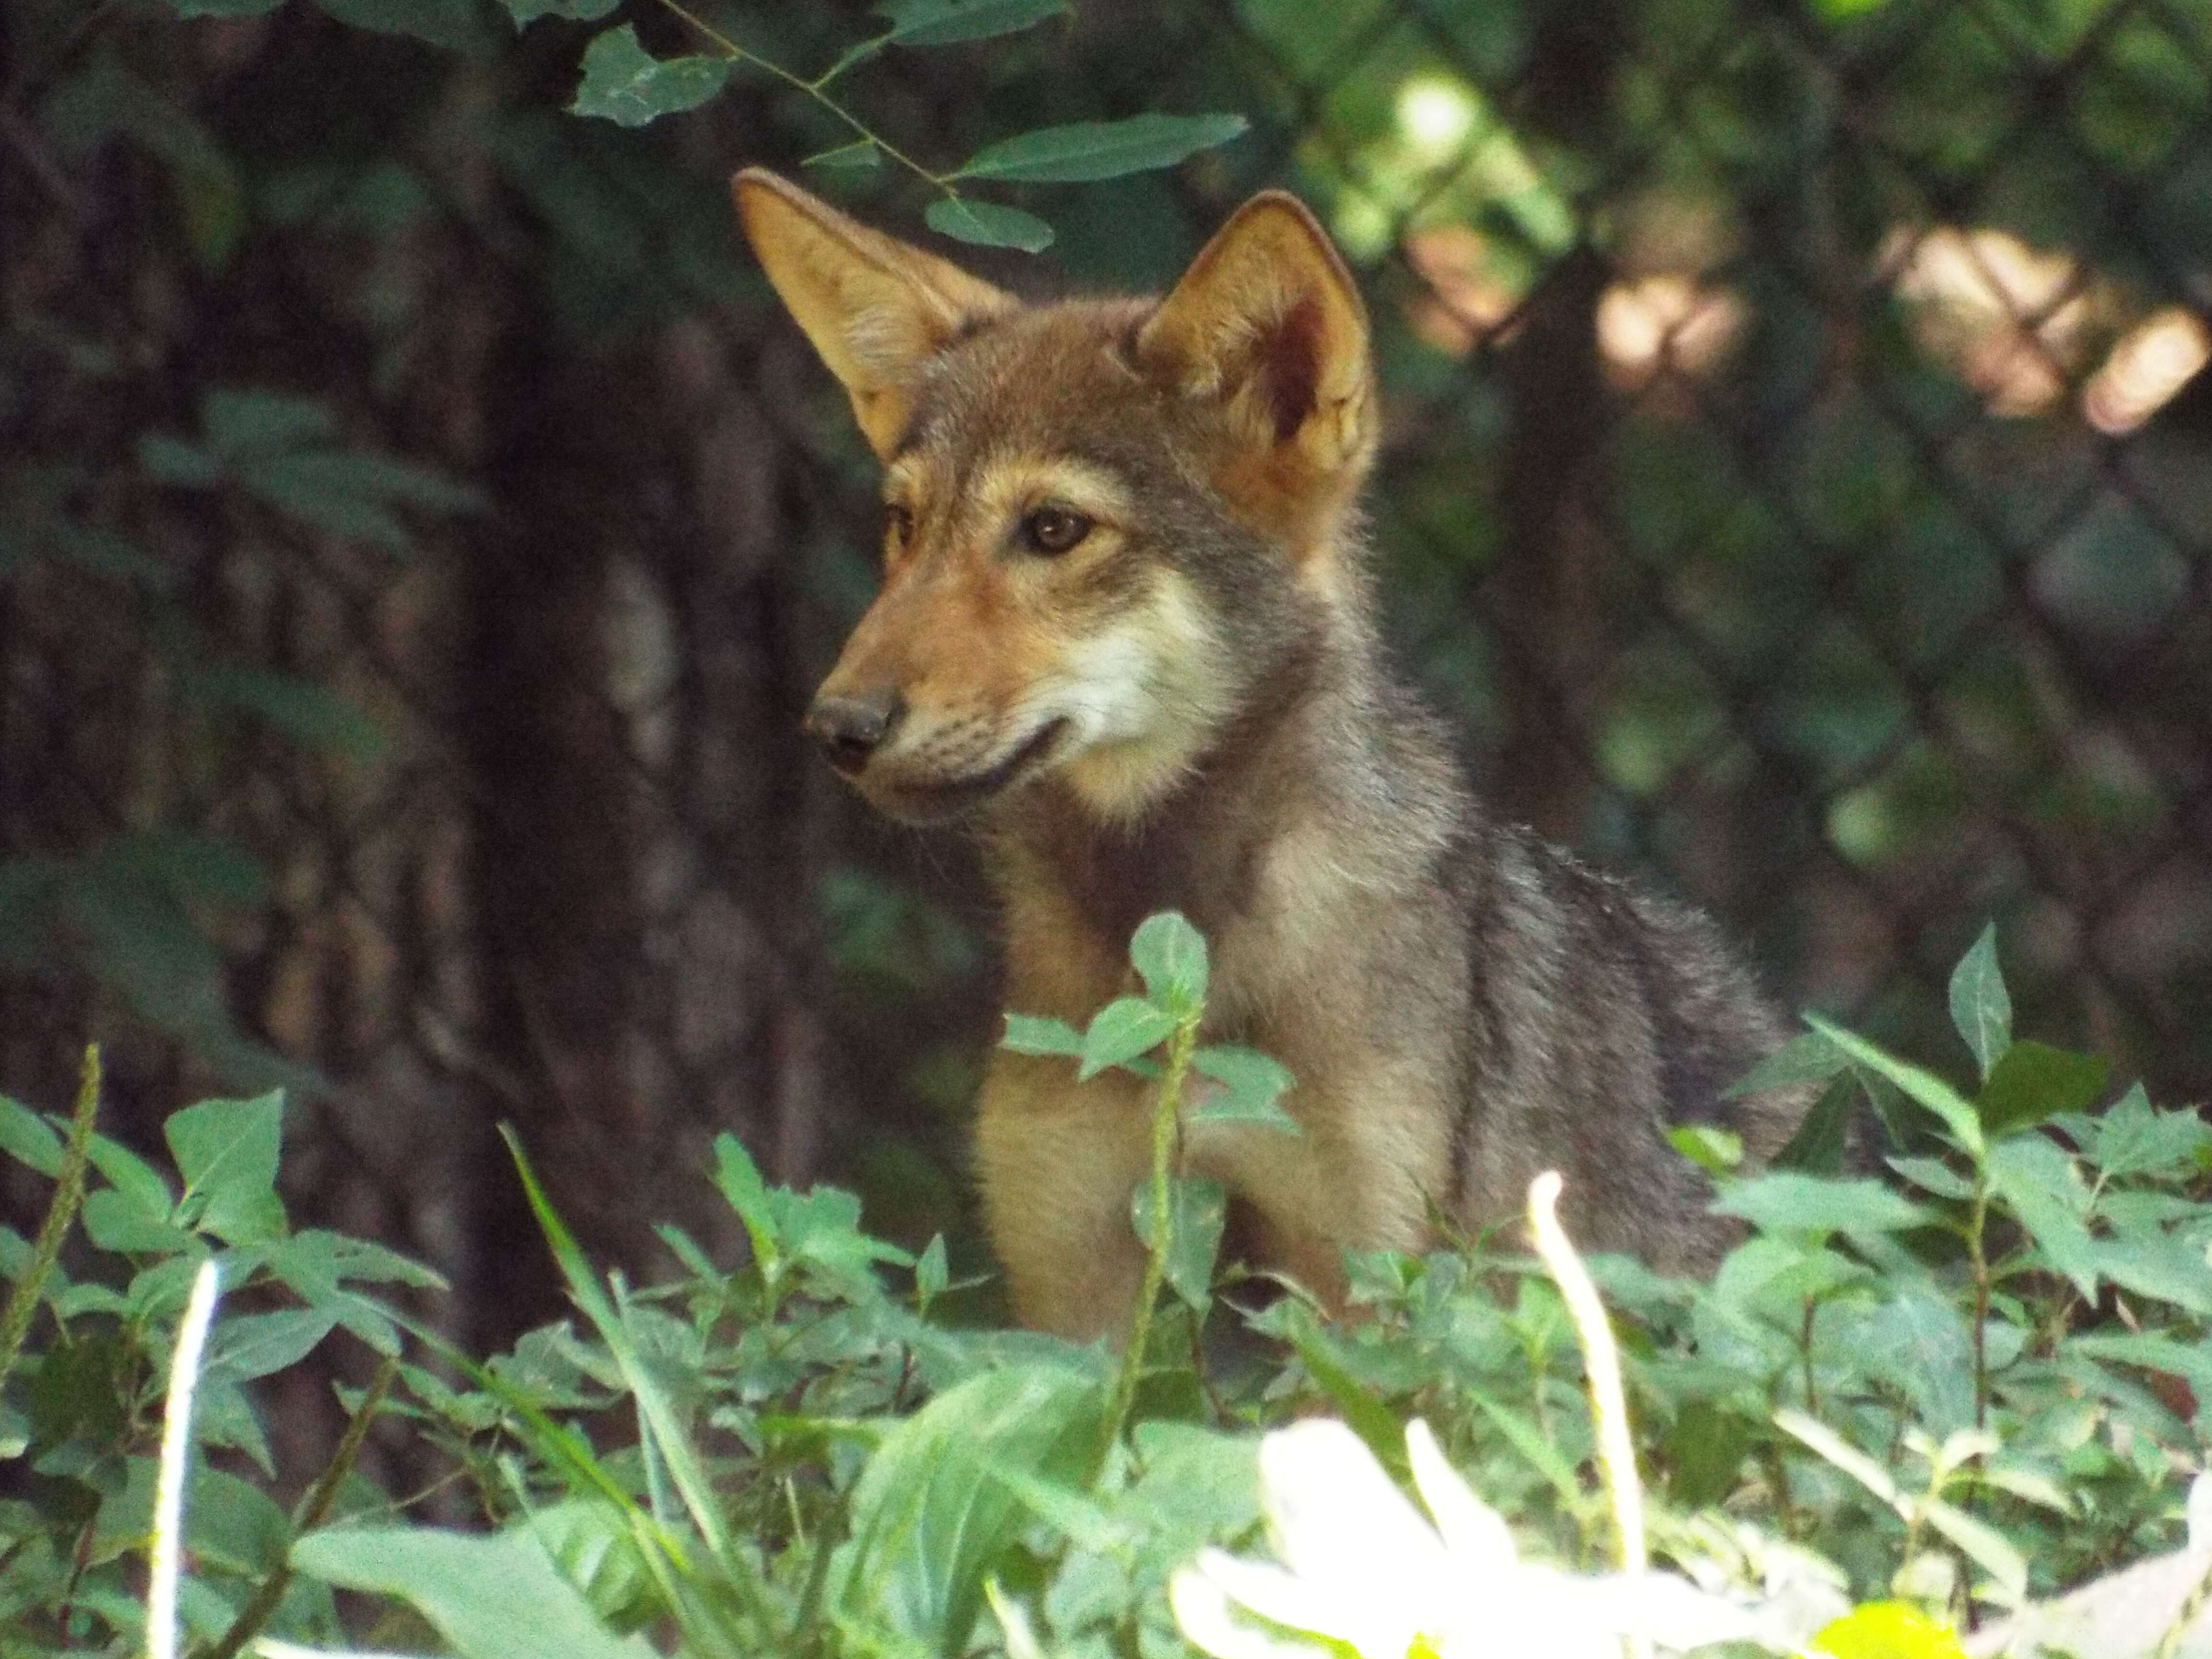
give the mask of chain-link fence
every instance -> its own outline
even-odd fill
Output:
[[[616,136],[531,102],[574,63],[562,35],[425,79],[410,49],[295,13],[183,40],[169,95],[234,150],[254,224],[220,272],[159,258],[158,166],[70,143],[50,97],[8,164],[11,568],[0,622],[10,945],[3,1084],[61,1100],[76,1042],[107,1035],[123,1115],[149,1140],[161,1114],[211,1080],[305,1066],[287,1175],[296,1210],[424,1254],[459,1279],[456,1323],[495,1336],[544,1311],[550,1289],[490,1124],[513,1117],[600,1249],[642,1257],[649,1218],[710,1224],[695,1175],[711,1133],[733,1127],[786,1175],[856,1181],[893,1233],[961,1224],[960,1116],[994,1024],[988,908],[961,843],[873,823],[796,740],[796,716],[872,582],[872,481],[832,388],[733,246],[720,176],[819,149],[802,110],[743,87],[673,135]],[[1940,990],[1953,958],[1994,916],[2027,1033],[2112,1050],[2167,1100],[2212,1088],[2212,10],[2161,0],[1573,1],[1235,0],[1168,8],[1099,0],[1074,23],[984,54],[902,57],[853,92],[880,125],[945,151],[1019,125],[1154,108],[1243,110],[1253,131],[1170,174],[1035,195],[1075,281],[1158,288],[1247,191],[1282,182],[1313,201],[1367,283],[1389,400],[1371,520],[1401,657],[1469,732],[1471,762],[1499,808],[1709,906],[1748,945],[1775,986],[1946,1062]],[[293,158],[301,64],[343,73],[367,135]],[[355,443],[429,460],[475,498],[367,472],[331,494],[329,456]],[[733,32],[797,51],[860,20],[780,18],[726,7]],[[858,188],[856,211],[910,229],[910,200]],[[208,398],[221,387],[281,388],[308,405]],[[1018,256],[975,255],[994,278],[1037,286]],[[412,90],[369,95],[377,64]]]

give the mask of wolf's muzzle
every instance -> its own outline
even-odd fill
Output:
[[[895,690],[886,689],[859,696],[818,696],[803,721],[805,732],[823,747],[832,764],[848,776],[858,774],[895,726],[903,711],[903,701]]]

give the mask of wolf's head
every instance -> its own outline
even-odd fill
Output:
[[[1243,708],[1338,612],[1359,602],[1346,522],[1374,448],[1376,414],[1364,307],[1326,234],[1293,198],[1273,191],[1251,199],[1219,230],[1166,298],[1025,304],[936,257],[863,226],[772,174],[748,169],[732,182],[739,218],[774,286],[849,397],[860,429],[885,466],[884,580],[809,712],[807,728],[874,805],[908,822],[951,817],[1050,773],[1099,817],[1128,821],[1165,797]]]

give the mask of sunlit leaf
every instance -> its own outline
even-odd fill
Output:
[[[1690,1124],[1668,1130],[1665,1138],[1674,1150],[1711,1176],[1730,1175],[1743,1161],[1744,1148],[1741,1135],[1714,1125]]]

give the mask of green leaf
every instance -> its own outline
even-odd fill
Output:
[[[1832,1043],[1815,1031],[1798,1035],[1755,1066],[1750,1073],[1723,1092],[1725,1099],[1829,1081],[1848,1068],[1848,1058]]]
[[[530,1536],[544,1547],[563,1578],[580,1591],[600,1620],[635,1625],[650,1616],[653,1607],[653,1577],[628,1514],[616,1504],[592,1498],[576,1498],[535,1510],[513,1530]]]
[[[50,1180],[60,1176],[64,1155],[62,1140],[53,1129],[36,1114],[13,1099],[0,1095],[0,1150]]]
[[[1973,1185],[1937,1158],[1912,1157],[1893,1157],[1884,1160],[1894,1170],[1915,1185],[1939,1197],[1956,1200],[1970,1200],[1973,1193]]]
[[[406,1600],[435,1627],[461,1659],[541,1659],[555,1652],[568,1659],[653,1659],[653,1650],[637,1636],[617,1638],[603,1626],[583,1595],[558,1573],[542,1543],[517,1534],[475,1535],[414,1528],[356,1528],[316,1532],[297,1540],[289,1554],[295,1569],[342,1588]]]
[[[1553,1437],[1534,1421],[1486,1392],[1469,1387],[1467,1395],[1522,1455],[1552,1486],[1555,1493],[1571,1513],[1581,1506],[1583,1497],[1579,1478],[1572,1462],[1558,1449]]]
[[[936,46],[1001,35],[1018,31],[1070,10],[1066,0],[888,0],[877,9],[893,24],[883,42],[915,47]]]
[[[1896,1059],[1863,1038],[1813,1013],[1804,1015],[1807,1023],[1856,1062],[1883,1077],[1941,1120],[1958,1144],[1978,1160],[1984,1156],[1985,1143],[1978,1115],[1969,1102],[1940,1078],[1921,1067]]]
[[[1933,1224],[1936,1216],[1879,1182],[1867,1179],[1843,1180],[1820,1177],[1793,1171],[1771,1171],[1730,1188],[1711,1207],[1717,1212],[1741,1217],[1769,1233],[1854,1231],[1882,1232],[1906,1230]]]
[[[573,1299],[590,1320],[617,1364],[635,1401],[642,1438],[665,1468],[709,1553],[720,1559],[728,1557],[728,1536],[721,1510],[682,1415],[632,1340],[629,1322],[621,1316],[595,1275],[575,1238],[544,1194],[511,1126],[502,1125],[500,1132],[508,1146],[531,1207],[551,1249]]]
[[[172,435],[156,433],[141,435],[135,448],[139,467],[155,481],[183,488],[211,489],[220,482],[222,471],[219,463],[205,452]]]
[[[1745,1152],[1741,1136],[1730,1130],[1711,1125],[1692,1124],[1668,1130],[1665,1139],[1674,1150],[1713,1176],[1731,1175],[1742,1163]]]
[[[164,1215],[153,1215],[131,1197],[113,1188],[104,1188],[88,1194],[80,1213],[86,1237],[100,1249],[127,1255],[167,1255],[183,1251],[198,1251],[198,1243],[191,1233],[172,1224]]]
[[[1337,1334],[1322,1323],[1306,1301],[1297,1296],[1285,1296],[1272,1308],[1248,1319],[1254,1328],[1290,1343],[1313,1379],[1328,1396],[1338,1413],[1384,1466],[1401,1479],[1408,1473],[1402,1426],[1396,1416],[1358,1382],[1340,1348]]]
[[[1210,1302],[1213,1273],[1225,1223],[1226,1194],[1219,1182],[1187,1176],[1170,1181],[1169,1227],[1164,1265],[1167,1283],[1193,1310],[1202,1311]],[[1138,1183],[1132,1194],[1132,1221],[1138,1239],[1149,1251],[1153,1246],[1157,1231],[1152,1185],[1148,1181]]]
[[[540,17],[550,15],[580,21],[598,21],[614,12],[621,0],[501,0],[518,29]]]
[[[2030,1135],[2008,1138],[1990,1148],[1986,1165],[1990,1186],[2033,1241],[2051,1268],[2071,1279],[2085,1299],[2094,1301],[2102,1253],[2085,1223],[2090,1199],[2073,1159],[2048,1138]]]
[[[181,1202],[188,1223],[234,1245],[281,1237],[286,1228],[284,1211],[275,1190],[281,1147],[283,1096],[278,1091],[251,1100],[208,1101],[173,1113],[165,1124],[165,1133],[187,1188]]]
[[[94,1168],[118,1191],[143,1212],[165,1219],[168,1218],[176,1200],[164,1178],[149,1164],[120,1144],[96,1133],[90,1143],[89,1157]]]
[[[2105,1361],[2136,1366],[2182,1377],[2201,1399],[2212,1399],[2212,1347],[2200,1342],[2181,1342],[2158,1333],[2090,1332],[2068,1337],[2068,1345],[2074,1352]]]
[[[308,1308],[228,1316],[222,1320],[210,1337],[205,1366],[238,1381],[248,1381],[288,1369],[314,1349],[338,1322],[336,1310]]]
[[[1844,1170],[1849,1149],[1850,1121],[1858,1099],[1857,1079],[1847,1071],[1832,1077],[1791,1137],[1772,1159],[1772,1167],[1817,1175],[1837,1175]],[[1842,1054],[1822,1039],[1820,1046],[1834,1057],[1839,1065],[1845,1065]]]
[[[447,1282],[438,1273],[383,1245],[320,1229],[307,1229],[290,1237],[268,1254],[269,1271],[311,1302],[344,1282],[397,1283],[442,1291]]]
[[[2012,1044],[1996,1060],[1974,1103],[1984,1131],[1991,1139],[2037,1127],[2058,1115],[2087,1109],[2102,1095],[2110,1074],[2109,1062],[2103,1057],[2073,1053],[2031,1040]]]
[[[2099,1119],[2091,1153],[2094,1163],[2111,1180],[2134,1176],[2181,1173],[2191,1170],[2212,1140],[2212,1130],[2194,1110],[2159,1111],[2153,1108],[2142,1085],[2138,1082]]]
[[[1083,1039],[1079,1081],[1086,1080],[1107,1068],[1142,1055],[1165,1041],[1175,1029],[1176,1020],[1169,1012],[1140,998],[1123,997],[1110,1002],[1092,1018]]]
[[[408,35],[449,51],[467,52],[483,43],[484,33],[479,25],[477,0],[315,0],[321,9],[342,22],[374,32]]]
[[[1665,1461],[1670,1471],[1668,1494],[1682,1509],[1693,1510],[1717,1505],[1733,1492],[1756,1439],[1754,1426],[1743,1418],[1704,1400],[1691,1400],[1681,1407],[1664,1442]]]
[[[2207,1262],[2203,1248],[2172,1233],[2143,1233],[2094,1243],[2094,1264],[2105,1278],[2138,1296],[2169,1303],[2202,1318],[2212,1317],[2212,1265]]]
[[[1149,112],[1112,122],[1082,122],[1030,131],[988,146],[968,159],[954,177],[1028,183],[1091,181],[1172,166],[1198,150],[1222,144],[1241,135],[1249,125],[1241,115],[1213,114],[1185,117]]]
[[[1033,215],[1009,206],[964,198],[944,197],[931,203],[924,213],[925,222],[939,234],[973,245],[1010,247],[1036,253],[1052,244],[1054,232],[1049,224]]]
[[[1954,1024],[1976,1058],[1983,1077],[1987,1079],[2012,1042],[2013,1009],[1996,955],[1995,924],[1991,921],[1958,963],[1949,981],[1948,1001]]]
[[[916,1297],[923,1310],[946,1291],[950,1283],[947,1250],[943,1233],[933,1235],[929,1243],[916,1259],[915,1271]]]
[[[206,17],[227,18],[260,15],[276,9],[283,0],[167,0],[169,8],[180,17],[190,19]]]
[[[1036,1055],[1079,1057],[1083,1051],[1083,1036],[1065,1022],[1059,1019],[1011,1013],[1005,1015],[1006,1030],[1000,1046],[1016,1053]]]
[[[776,1218],[765,1183],[749,1152],[735,1136],[725,1132],[715,1139],[714,1182],[745,1227],[757,1269],[765,1276],[773,1278],[782,1257]]]
[[[252,388],[219,387],[209,390],[201,404],[201,423],[210,453],[232,467],[325,444],[338,434],[336,413],[326,402]]]
[[[442,514],[461,511],[477,497],[438,475],[376,455],[339,450],[313,450],[272,457],[240,468],[237,475],[242,486],[302,522],[342,538],[366,542],[396,555],[407,554],[412,540],[392,507],[402,504]]]
[[[697,55],[659,61],[642,51],[631,25],[625,24],[596,36],[584,54],[582,78],[570,110],[576,114],[602,117],[629,128],[644,125],[659,117],[694,108],[720,93],[729,77],[730,59]]]
[[[199,702],[249,711],[310,748],[361,760],[373,758],[383,747],[386,733],[360,705],[323,685],[295,675],[234,665],[221,665],[187,673],[181,681],[185,692]]]
[[[103,44],[91,52],[84,68],[58,85],[40,112],[40,122],[64,155],[87,155],[115,137],[125,137],[161,163],[167,171],[185,234],[200,264],[210,271],[224,266],[246,223],[244,187],[234,162],[211,132],[190,112],[125,66],[120,56]]]
[[[1973,1356],[1966,1323],[1949,1297],[1921,1286],[1888,1286],[1887,1299],[1871,1307],[1847,1304],[1823,1312],[1822,1322],[1834,1321],[1823,1335],[1839,1343],[1868,1375],[1893,1383],[1914,1404],[1920,1425],[1939,1437],[1972,1425],[1973,1419]]]
[[[851,1554],[839,1599],[847,1615],[939,1654],[963,1653],[981,1603],[983,1577],[1020,1534],[1027,1508],[997,1473],[1024,1474],[1073,1486],[1082,1484],[1102,1431],[1106,1389],[1099,1375],[1077,1367],[1027,1364],[984,1371],[949,1389],[892,1429],[859,1479],[852,1498]]]
[[[881,165],[880,150],[872,141],[861,140],[815,154],[804,159],[801,167],[837,169],[874,168]]]
[[[1129,958],[1144,982],[1149,998],[1158,1006],[1180,1012],[1193,1012],[1203,1006],[1208,987],[1209,966],[1206,939],[1178,911],[1164,911],[1152,915],[1139,926],[1130,941]]]
[[[1185,1124],[1250,1124],[1293,1134],[1303,1133],[1302,1125],[1279,1104],[1280,1097],[1295,1085],[1291,1073],[1270,1057],[1243,1045],[1224,1044],[1202,1047],[1193,1052],[1192,1068],[1223,1086],[1212,1098],[1201,1100],[1184,1111]]]

